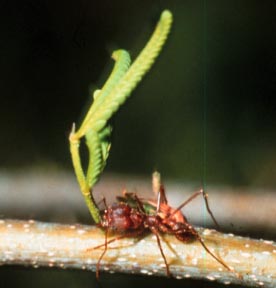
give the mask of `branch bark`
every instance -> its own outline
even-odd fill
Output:
[[[276,243],[272,241],[254,240],[228,234],[223,234],[213,230],[198,228],[200,234],[209,248],[229,265],[233,267],[242,277],[240,278],[234,273],[229,272],[210,256],[197,241],[187,244],[181,242],[169,235],[164,235],[162,245],[173,276],[179,279],[188,278],[207,279],[211,281],[216,281],[226,284],[230,283],[253,287],[276,287]],[[82,269],[95,271],[96,264],[102,252],[102,248],[90,249],[104,243],[104,235],[103,231],[93,226],[73,225],[64,225],[38,222],[32,221],[0,220],[0,265],[6,265],[15,264],[36,267],[44,266],[49,267]],[[102,261],[101,270],[112,272],[166,276],[165,266],[154,236],[150,234],[141,239],[127,238],[116,241],[110,244],[107,252]]]

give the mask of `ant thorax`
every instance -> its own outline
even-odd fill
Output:
[[[163,219],[165,220],[166,218],[174,221],[175,222],[182,223],[186,223],[188,222],[187,219],[181,211],[182,210],[178,210],[178,211],[167,204],[165,203],[161,203],[159,209],[158,215]],[[169,218],[166,217],[169,215]]]

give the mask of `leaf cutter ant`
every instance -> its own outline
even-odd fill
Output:
[[[157,244],[165,264],[167,276],[170,278],[171,274],[168,263],[161,244],[161,240],[162,234],[170,234],[175,236],[181,242],[186,243],[197,240],[201,244],[205,251],[230,272],[234,272],[233,268],[229,266],[209,249],[202,238],[196,230],[188,221],[181,209],[198,196],[202,195],[204,199],[206,208],[216,226],[219,226],[209,207],[208,196],[202,189],[194,193],[184,202],[176,208],[171,207],[168,203],[166,196],[164,187],[160,182],[158,186],[157,201],[141,199],[134,193],[125,192],[122,196],[117,197],[117,202],[107,207],[105,199],[103,199],[106,209],[101,212],[101,222],[97,225],[105,231],[105,243],[91,249],[96,249],[104,246],[104,249],[97,263],[96,270],[96,278],[99,279],[100,264],[107,250],[109,244],[117,240],[128,237],[138,237],[150,232],[156,236]],[[109,232],[118,236],[108,240],[108,236]]]

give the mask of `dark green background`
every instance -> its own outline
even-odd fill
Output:
[[[47,165],[57,166],[72,171],[67,139],[73,122],[79,123],[90,102],[89,93],[104,83],[113,65],[110,55],[115,48],[126,48],[135,57],[147,41],[163,9],[168,8],[173,12],[175,21],[171,35],[158,61],[127,103],[113,119],[114,129],[111,154],[106,171],[113,172],[149,175],[154,168],[160,170],[165,178],[172,178],[199,183],[237,185],[266,187],[275,188],[276,162],[276,24],[276,1],[187,1],[183,0],[157,1],[108,1],[74,0],[60,1],[49,0],[7,1],[1,0],[0,5],[0,90],[1,94],[0,117],[0,169],[10,170]],[[58,276],[61,272],[50,271],[31,276],[31,271],[17,270],[17,274],[24,287],[37,287],[43,278],[52,279],[54,283],[43,286],[94,287],[93,275],[83,272],[75,272]],[[125,276],[121,279],[113,276],[102,281],[108,287],[112,278],[112,286],[128,286],[134,277]],[[0,277],[4,287],[12,287],[21,284],[13,282],[9,285],[15,271],[7,268],[0,268],[9,278]],[[141,286],[157,284],[159,288],[170,284],[153,278],[152,282],[141,280]],[[176,286],[196,287],[197,282],[178,282],[171,283]],[[209,283],[203,287],[221,287]],[[57,284],[56,278],[61,278],[62,284]],[[29,281],[38,277],[35,283]]]
[[[200,182],[206,170],[206,183],[223,183],[231,185],[253,185],[275,187],[276,159],[275,113],[276,103],[276,56],[275,19],[276,5],[274,1],[206,1],[206,10],[203,1],[136,1],[30,1],[1,1],[0,33],[1,37],[0,59],[1,79],[0,129],[1,133],[0,148],[1,168],[15,168],[52,163],[71,170],[67,139],[73,121],[79,122],[90,102],[89,91],[102,86],[113,65],[110,55],[115,48],[125,48],[135,57],[147,41],[161,12],[165,7],[172,10],[175,20],[172,33],[161,57],[128,102],[114,118],[113,145],[107,171],[148,175],[156,167],[164,175],[186,181]],[[207,158],[204,166],[204,153]],[[203,135],[206,131],[205,145]]]

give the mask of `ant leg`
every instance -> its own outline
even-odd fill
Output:
[[[211,217],[217,228],[219,229],[220,227],[213,214],[209,206],[208,198],[208,194],[202,189],[199,191],[202,191],[203,199],[204,197],[205,204],[207,211]]]
[[[158,234],[159,233],[153,230],[155,229],[151,229],[151,231],[155,234],[157,241],[158,246],[160,251],[166,267],[166,272],[168,277],[171,277],[171,275],[168,263],[167,262],[164,252],[162,248],[160,238]]]
[[[128,237],[124,235],[120,236],[119,236],[107,241],[107,244],[109,244],[115,241],[119,240],[123,238],[124,238]],[[92,248],[88,248],[86,251],[94,250],[102,247],[106,245],[106,243],[105,243],[103,244],[102,244]]]
[[[97,205],[98,207],[101,203],[105,203],[104,204],[106,210],[108,206],[107,205],[105,197],[101,197],[103,198],[98,202],[97,201]]]
[[[157,215],[160,211],[161,204],[166,204],[166,206],[168,202],[166,197],[164,185],[162,183],[160,186],[160,189],[158,193],[157,200],[156,213]]]
[[[137,202],[138,208],[139,208],[141,212],[145,214],[145,210],[141,201],[135,193],[133,196],[136,202]]]
[[[200,236],[197,231],[193,231],[195,232],[193,233],[196,237],[197,239],[201,244],[208,254],[212,256],[215,260],[225,267],[225,268],[231,272],[235,272],[234,269],[227,265],[224,261],[219,258],[212,252],[211,251],[206,245],[203,240]],[[239,274],[238,275],[240,278]]]
[[[130,237],[134,233],[125,234],[112,239],[108,241],[107,242],[108,229],[106,229],[105,234],[105,243],[101,245],[91,248],[87,249],[87,251],[96,249],[101,247],[104,246],[104,250],[101,255],[99,259],[98,260],[96,267],[96,279],[99,280],[99,277],[100,263],[104,256],[107,250],[108,244],[109,244],[115,241],[123,238]],[[144,231],[142,230],[139,232],[134,234],[136,235],[138,235],[142,233]],[[165,262],[167,266],[166,259],[165,261]],[[161,250],[162,251],[161,245],[160,247]],[[162,254],[163,256],[163,253],[161,252]]]
[[[94,250],[102,247],[118,240],[125,238],[131,237],[138,236],[144,232],[145,231],[141,229],[139,232],[139,230],[134,232],[128,233],[126,233],[122,235],[111,239],[106,242],[106,243],[96,246],[95,247],[86,249],[86,251]]]
[[[161,195],[160,190],[157,197],[157,203],[156,212],[156,216],[160,211],[161,199]]]
[[[175,214],[185,206],[198,196],[201,195],[202,195],[205,202],[205,204],[207,211],[211,217],[217,228],[219,228],[220,227],[213,214],[209,206],[208,198],[208,194],[202,189],[196,192],[192,195],[184,202],[179,206],[177,208],[172,214],[168,216],[168,218]]]
[[[105,233],[105,237],[104,250],[101,255],[99,259],[98,260],[96,267],[96,279],[99,280],[99,273],[100,267],[100,263],[105,254],[107,250],[108,240],[107,242],[108,229],[106,229]]]
[[[167,204],[167,202],[168,202],[166,197],[165,190],[164,186],[161,181],[161,175],[159,172],[155,171],[152,175],[152,189],[155,195],[157,195],[157,197],[156,214],[160,212],[160,205],[163,204]]]

